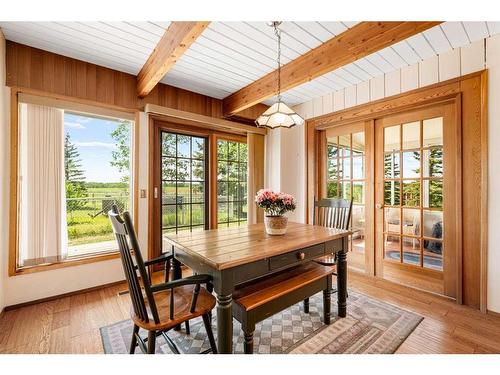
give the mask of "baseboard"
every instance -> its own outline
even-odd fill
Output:
[[[105,284],[88,288],[78,290],[61,294],[30,301],[8,306],[5,306],[2,312],[8,311],[23,307],[45,302],[51,301],[57,299],[75,295],[78,294],[94,291],[102,289],[124,283],[125,279],[120,281],[118,281]]]
[[[75,295],[77,294],[89,292],[120,284],[125,283],[125,279],[121,281],[113,282],[93,287],[78,290],[70,292],[52,296],[13,305],[5,306],[2,312],[11,310],[27,306],[50,301],[57,299]],[[181,267],[183,271],[189,269],[183,265]]]
[[[492,316],[500,318],[500,312],[490,311],[492,310],[487,310],[487,314]]]

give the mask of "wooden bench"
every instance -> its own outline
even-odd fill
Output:
[[[253,353],[253,337],[256,323],[261,321],[323,290],[323,316],[325,324],[330,324],[332,283],[332,277],[333,269],[313,262],[305,264],[252,283],[237,289],[233,295],[233,317],[240,322],[244,333],[244,353],[249,354]]]

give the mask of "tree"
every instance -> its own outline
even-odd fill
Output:
[[[69,133],[67,133],[65,137],[64,151],[65,185],[66,189],[67,207],[68,213],[83,208],[85,205],[85,201],[77,199],[87,197],[87,190],[85,184],[85,179],[84,172],[82,169],[80,156],[78,150],[75,145],[71,143]]]
[[[386,178],[397,178],[400,176],[399,159],[399,153],[386,153],[384,157],[384,173]],[[386,204],[391,205],[400,205],[400,188],[399,181],[386,181],[384,189],[384,200]]]
[[[117,149],[112,151],[112,161],[110,162],[111,166],[118,168],[119,172],[124,174],[123,175],[120,180],[125,183],[128,183],[130,179],[130,160],[131,128],[130,123],[126,121],[121,121],[118,125],[116,129],[111,133],[111,137],[115,140],[117,145]]]

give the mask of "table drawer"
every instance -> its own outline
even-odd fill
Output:
[[[328,241],[325,245],[325,253],[327,254],[334,253],[338,252],[342,250],[343,243],[341,237],[340,239],[336,239],[331,241]]]
[[[270,270],[274,270],[289,266],[295,265],[306,260],[313,259],[322,255],[325,253],[325,246],[322,242],[322,244],[315,245],[304,249],[297,250],[283,254],[275,256],[270,258],[269,265]]]

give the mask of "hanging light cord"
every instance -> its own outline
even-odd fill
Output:
[[[280,62],[281,54],[281,31],[278,27],[278,23],[275,23],[274,26],[275,34],[277,38],[278,46],[277,62],[278,66],[278,72],[277,87],[278,85],[277,92],[278,101],[280,104],[281,100],[281,60]]]

